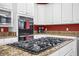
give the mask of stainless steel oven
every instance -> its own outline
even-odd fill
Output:
[[[22,41],[25,40],[29,40],[31,37],[31,39],[34,38],[30,36],[33,34],[33,18],[28,17],[20,16],[18,22],[18,32],[20,42],[22,39]]]

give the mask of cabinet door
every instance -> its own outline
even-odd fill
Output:
[[[46,25],[50,25],[53,24],[53,4],[51,3],[46,5],[45,14],[45,23]]]
[[[70,50],[66,56],[77,56],[77,46],[78,48],[77,43],[77,38],[73,40],[75,41],[72,42],[72,47],[71,52]]]
[[[26,7],[27,16],[32,17],[34,17],[34,3],[28,3],[27,2]]]
[[[12,10],[12,3],[0,3],[0,8],[11,10]]]
[[[45,23],[45,5],[42,5],[38,4],[37,7],[37,16],[38,24],[40,25],[44,25]]]
[[[77,47],[78,49],[77,44],[77,37],[73,42],[73,55],[76,56],[77,56]]]
[[[69,51],[73,50],[73,42],[72,42],[67,45],[63,47],[59,50],[59,54],[60,56],[64,56],[69,53]]]
[[[79,23],[79,3],[73,3],[73,23]]]
[[[37,6],[37,4],[34,4],[34,23],[36,26],[39,22],[37,16],[38,18]]]
[[[52,13],[53,15],[52,14],[53,18],[52,16],[53,20],[52,18],[53,24],[61,24],[61,3],[54,3],[52,8],[53,8],[52,12],[53,11]]]
[[[70,3],[62,3],[62,23],[65,24],[70,23],[68,24],[72,23],[72,4]]]
[[[22,15],[26,15],[26,3],[18,3],[17,6],[17,10],[18,14]]]
[[[4,8],[11,9],[12,9],[12,3],[4,3]]]
[[[72,50],[68,52],[69,53],[64,56],[73,56],[73,50]]]

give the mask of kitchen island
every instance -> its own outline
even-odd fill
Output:
[[[76,51],[73,49],[76,41],[74,40],[68,40],[59,45],[55,47],[53,47],[42,52],[36,55],[32,54],[27,51],[23,51],[23,50],[16,47],[11,46],[7,45],[1,45],[0,48],[0,56],[65,56],[69,53],[68,52],[74,51],[70,54],[75,55],[76,55]]]

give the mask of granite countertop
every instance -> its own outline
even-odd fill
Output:
[[[0,39],[10,38],[17,37],[16,34],[16,32],[0,32]]]
[[[53,53],[59,49],[73,41],[75,40],[68,40],[59,45],[55,47],[53,47],[42,52],[36,55],[32,54],[28,52],[26,52],[21,49],[7,45],[4,45],[0,46],[0,56],[46,56],[52,53]]]
[[[16,37],[18,36],[0,36],[0,39],[12,38]]]
[[[47,34],[54,35],[67,36],[74,36],[72,37],[76,36],[74,37],[79,37],[79,31],[47,31],[43,33],[38,33],[35,31],[34,30],[34,35],[41,34]]]

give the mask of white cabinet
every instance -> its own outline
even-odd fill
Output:
[[[40,25],[44,25],[45,23],[45,14],[46,12],[45,11],[46,5],[42,5],[38,4],[37,7],[37,16],[38,24]]]
[[[73,50],[71,50],[71,52],[70,50],[66,56],[75,56],[73,54]]]
[[[43,5],[39,4],[36,4],[34,8],[36,9],[34,9],[35,13],[34,11],[35,15],[34,13],[35,20],[35,22],[34,20],[35,24],[42,25],[47,25],[56,24],[60,24],[61,22],[61,4],[59,3],[53,3],[55,4],[50,3],[50,4]]]
[[[7,10],[12,10],[12,7],[13,3],[0,3],[0,8]]]
[[[5,3],[3,4],[4,8],[11,9],[12,9],[12,3]]]
[[[59,50],[59,55],[62,56],[66,56],[73,48],[73,42],[72,42],[67,45],[63,47]]]
[[[0,45],[10,44],[11,43],[18,42],[18,41],[17,37],[13,38],[4,38],[0,39]]]
[[[79,23],[79,3],[73,3],[73,23]]]
[[[67,45],[61,48],[60,51],[59,55],[62,56],[77,56],[77,44],[76,46],[77,43],[75,38],[74,41],[73,41]]]
[[[34,10],[34,3],[27,3],[26,6],[26,10],[27,14],[25,14],[29,17],[34,17],[34,12],[37,12],[35,11]]]
[[[47,25],[56,24],[61,24],[61,3],[52,3],[54,4],[51,3],[46,5],[46,8],[45,13],[46,11],[45,16],[45,22]]]
[[[17,6],[17,11],[19,15],[29,17],[34,17],[34,3],[18,3]]]
[[[43,22],[47,25],[49,25],[53,24],[53,4],[51,3],[46,5],[45,14],[45,20],[44,18],[45,22]]]
[[[50,3],[48,4],[43,5],[39,4],[36,4],[34,7],[34,17],[35,19],[34,24],[42,25],[46,25],[57,24],[72,24],[79,23],[79,3],[72,3],[74,4],[70,3]]]
[[[77,37],[75,41],[74,39],[73,46],[73,55],[76,56],[77,56],[77,47],[78,49],[77,44]]]
[[[34,9],[34,24],[39,25],[47,25],[52,23],[52,16],[51,18],[52,14],[51,12],[52,12],[51,4],[44,4],[46,5],[42,4],[35,4]]]
[[[38,25],[39,22],[37,16],[38,18],[37,6],[37,4],[34,4],[34,24]]]
[[[62,13],[61,11],[62,15],[62,24],[66,24],[70,23],[68,24],[72,23],[72,3],[62,3],[62,11],[61,9]]]
[[[44,4],[35,4],[35,6],[34,6],[34,24],[36,24],[36,25],[48,25],[48,24],[51,24],[52,22],[51,20],[52,20],[52,17],[51,17],[52,15],[51,15],[52,14],[51,11],[52,11],[52,9],[50,4],[45,4],[45,5]],[[50,9],[49,9],[50,8]],[[51,20],[50,20],[51,19]]]
[[[52,22],[53,20],[52,24],[61,24],[61,3],[53,3],[55,4],[51,4],[53,5],[52,8],[53,8],[52,13]],[[50,13],[51,13],[51,12],[50,11]]]
[[[26,11],[26,3],[18,3],[17,6],[17,12],[19,15],[26,16],[27,12]]]

